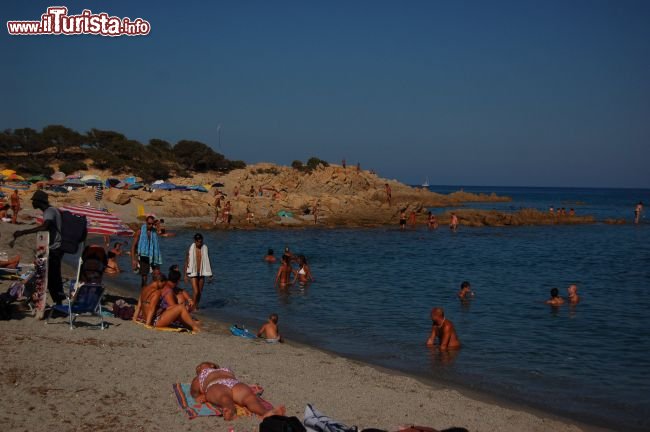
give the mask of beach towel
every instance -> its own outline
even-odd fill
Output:
[[[190,391],[191,384],[185,383],[174,383],[173,389],[180,407],[190,419],[202,416],[222,416],[223,414],[221,407],[208,403],[199,403],[191,396]],[[251,416],[252,414],[247,408],[236,405],[237,416]],[[263,388],[257,385],[253,385],[249,388],[259,397],[263,392]],[[264,406],[268,409],[274,408],[270,403],[260,398]]]
[[[185,327],[172,327],[174,326],[166,327],[158,327],[147,325],[143,322],[139,321],[132,321],[138,324],[144,326],[146,329],[162,331],[169,332],[185,332],[189,333],[194,334],[191,330]]]
[[[143,224],[140,233],[137,250],[137,254],[142,257],[149,257],[149,262],[150,266],[160,266],[162,262],[157,233],[152,230],[150,239],[147,235],[147,226]]]
[[[244,338],[251,339],[257,339],[256,335],[252,333],[247,329],[245,327],[241,326],[235,324],[230,327],[230,331],[232,335]]]
[[[314,408],[311,404],[307,404],[304,415],[304,424],[308,432],[357,432],[357,427],[350,427],[335,420],[323,414]]]
[[[212,276],[211,266],[208,253],[209,254],[207,245],[202,245],[201,250],[201,274],[197,274],[196,250],[196,246],[193,242],[190,247],[189,252],[187,274],[190,277],[194,277],[201,276],[208,277]]]

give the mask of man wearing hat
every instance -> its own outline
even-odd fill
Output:
[[[48,289],[53,301],[57,304],[61,304],[65,297],[63,290],[61,271],[61,266],[62,258],[64,253],[60,250],[61,242],[61,215],[59,211],[50,205],[47,193],[41,190],[37,190],[33,195],[31,199],[33,208],[43,210],[43,223],[36,227],[30,229],[15,231],[13,234],[14,240],[9,244],[12,248],[16,239],[21,236],[47,230],[49,234],[48,282]]]

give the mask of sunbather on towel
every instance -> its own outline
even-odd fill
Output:
[[[5,261],[0,260],[0,268],[9,268],[13,269],[17,268],[18,265],[20,261],[20,255],[16,255],[16,256]]]
[[[244,407],[263,418],[274,415],[283,415],[287,412],[283,405],[270,410],[264,407],[261,400],[255,395],[248,385],[237,380],[232,370],[225,367],[220,367],[216,364],[211,362],[202,362],[196,368],[196,375],[191,384],[190,393],[198,403],[208,402],[222,407],[224,420],[233,420],[236,416],[235,403]]]

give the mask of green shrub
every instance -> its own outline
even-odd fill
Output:
[[[79,171],[87,170],[88,168],[86,164],[82,161],[65,161],[59,165],[59,170],[67,174],[73,173]]]

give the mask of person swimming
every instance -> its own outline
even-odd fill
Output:
[[[564,304],[564,300],[563,298],[559,296],[559,290],[556,288],[552,288],[550,292],[551,298],[544,303],[554,306],[560,305]]]
[[[286,408],[282,405],[272,409],[266,408],[259,397],[253,393],[250,386],[238,380],[232,370],[226,367],[222,367],[212,362],[203,362],[196,366],[196,376],[191,382],[190,393],[198,403],[208,402],[222,407],[224,420],[230,421],[237,417],[235,403],[246,408],[255,414],[263,418],[275,415],[286,415]]]
[[[572,284],[567,288],[568,300],[571,305],[573,305],[578,304],[580,300],[580,296],[577,293],[577,285],[573,284]]]
[[[467,281],[463,281],[460,287],[460,291],[457,294],[457,295],[461,301],[468,300],[472,297],[474,297],[474,293],[471,289],[470,283]]]
[[[274,255],[274,250],[270,248],[269,248],[265,257],[264,256],[264,261],[268,263],[274,263],[278,260],[277,259]]]

